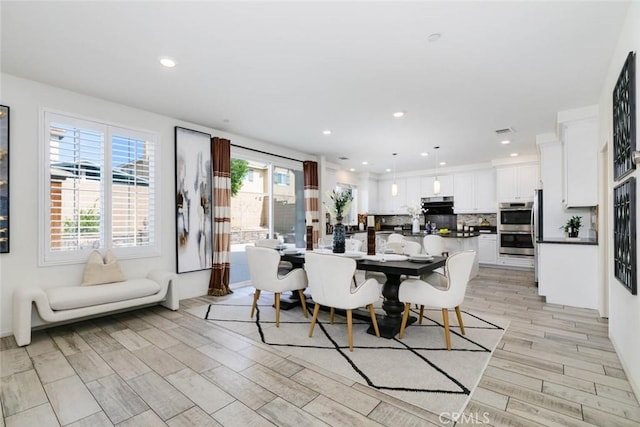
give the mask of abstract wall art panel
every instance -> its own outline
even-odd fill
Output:
[[[614,220],[614,275],[633,295],[637,294],[636,244],[636,182],[634,177],[631,177],[614,188],[613,208]]]
[[[175,165],[176,225],[177,273],[183,273],[212,268],[213,250],[212,219],[212,169],[211,138],[209,134],[180,127],[175,127]]]
[[[635,101],[636,97],[635,93],[636,89],[635,72],[635,52],[629,52],[614,88],[613,95],[613,164],[614,180],[619,180],[630,173],[635,169],[635,163],[633,162],[632,155],[636,148],[636,124]]]

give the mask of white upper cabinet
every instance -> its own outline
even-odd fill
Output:
[[[497,195],[497,202],[532,201],[534,196],[534,189],[539,188],[538,164],[524,164],[522,165],[516,165],[499,167],[496,169]]]
[[[378,210],[374,213],[385,214],[401,214],[406,213],[407,195],[407,180],[403,178],[399,178],[394,180],[395,179],[382,180],[378,182]],[[391,189],[394,182],[397,184],[398,192],[396,196],[392,196]]]
[[[562,124],[563,161],[564,165],[563,204],[567,207],[585,207],[598,205],[598,155],[597,138],[598,130],[597,121],[594,117],[586,119],[569,121]]]
[[[456,173],[454,179],[454,209],[456,213],[493,213],[497,211],[496,194],[496,185],[495,170],[492,168],[490,169],[467,172]]]
[[[441,186],[440,194],[436,195],[433,192],[435,176],[422,177],[420,185],[421,189],[421,197],[448,196],[454,196],[454,175],[438,175],[438,179],[440,182],[440,188]]]
[[[406,205],[413,204],[420,204],[421,198],[421,177],[410,177],[406,179]]]

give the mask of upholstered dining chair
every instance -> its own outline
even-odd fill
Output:
[[[254,242],[256,247],[263,247],[267,248],[276,249],[282,245],[281,241],[277,239],[272,239],[266,238],[264,239],[259,239]],[[288,261],[279,261],[279,267],[278,274],[284,275],[290,271],[293,267],[292,263]]]
[[[410,255],[420,254],[422,250],[422,246],[420,243],[407,239],[402,240],[404,241],[398,242],[391,242],[387,243],[387,249],[393,249],[395,253],[399,254]]]
[[[425,306],[437,308],[441,308],[442,312],[445,337],[447,350],[451,350],[451,343],[449,327],[449,309],[455,309],[461,332],[464,336],[465,332],[459,305],[463,302],[467,286],[476,254],[473,250],[455,253],[446,260],[447,277],[447,288],[443,290],[439,289],[420,279],[408,279],[404,281],[399,289],[398,300],[405,304],[399,336],[402,340],[409,315],[411,304],[420,304],[419,324],[422,323]]]
[[[427,234],[423,239],[423,246],[426,253],[430,255],[438,256],[442,256],[446,251],[445,243],[445,239],[441,236],[433,234]]]
[[[374,311],[373,305],[381,296],[380,284],[374,279],[369,279],[354,288],[350,287],[356,268],[356,261],[350,258],[327,254],[307,252],[305,256],[305,268],[307,275],[309,289],[315,305],[309,332],[311,338],[316,323],[320,307],[325,306],[331,308],[330,315],[331,324],[333,321],[335,308],[346,310],[349,349],[353,352],[353,337],[352,310],[364,306],[368,308],[373,326],[377,337],[380,337],[377,321]]]
[[[400,242],[406,238],[401,234],[397,233],[392,233],[388,236],[387,241],[389,243],[396,242]]]
[[[276,315],[276,326],[279,327],[280,313],[280,293],[288,291],[298,291],[304,315],[308,317],[305,298],[303,291],[307,286],[307,278],[304,269],[299,268],[289,271],[286,275],[282,276],[278,274],[278,268],[280,260],[280,254],[274,250],[269,248],[248,246],[245,248],[252,283],[256,290],[252,305],[250,318],[253,317],[261,291],[266,291],[274,293]]]

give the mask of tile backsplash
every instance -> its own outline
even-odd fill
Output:
[[[462,221],[464,225],[477,226],[485,219],[488,221],[491,226],[497,226],[497,214],[494,213],[490,214],[457,214],[457,221]]]
[[[493,213],[488,214],[457,214],[457,221],[462,221],[464,225],[477,226],[485,219],[489,222],[491,226],[497,226],[497,214]],[[376,221],[381,223],[382,226],[399,226],[411,223],[411,217],[408,215],[380,215],[376,217]],[[424,226],[424,216],[420,215],[420,222],[421,226]]]

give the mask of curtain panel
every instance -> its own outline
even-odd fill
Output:
[[[213,200],[214,211],[213,209],[214,221],[213,225],[214,239],[213,267],[208,290],[208,295],[217,296],[222,296],[232,293],[229,287],[230,277],[230,247],[231,213],[231,141],[224,138],[212,137],[213,177],[214,181],[213,186],[214,195]]]
[[[311,216],[313,229],[313,244],[317,243],[320,235],[320,217],[318,173],[318,163],[314,161],[303,161],[304,185],[304,192],[306,217]]]

